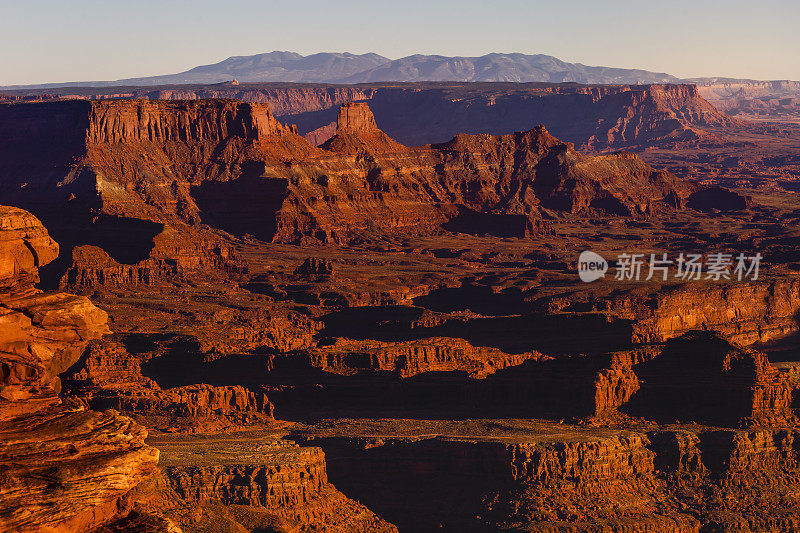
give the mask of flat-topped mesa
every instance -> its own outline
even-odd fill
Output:
[[[241,137],[250,140],[296,132],[296,128],[282,124],[275,119],[268,105],[247,103],[229,100],[152,101],[140,100],[117,100],[113,101],[94,101],[89,104],[89,121],[86,136],[87,143],[146,141],[153,142],[175,141],[192,142],[206,141],[218,143],[230,137]]]
[[[349,102],[341,105],[337,119],[337,134],[356,133],[376,133],[380,131],[376,124],[374,116],[367,103],[363,102]]]
[[[723,126],[730,125],[734,120],[716,108],[709,102],[701,97],[695,84],[664,84],[662,85],[647,85],[641,93],[632,87],[632,91],[634,95],[634,103],[638,104],[645,103],[654,104],[653,110],[667,113],[689,124]]]
[[[320,241],[344,243],[354,239],[369,239],[388,230],[419,234],[440,231],[443,225],[459,217],[454,229],[464,232],[510,231],[519,236],[545,231],[546,210],[585,216],[647,216],[678,205],[693,191],[691,185],[630,155],[585,156],[539,127],[507,135],[456,135],[450,142],[415,148],[404,147],[381,131],[366,102],[342,104],[336,134],[318,149],[277,121],[265,105],[223,100],[171,101],[98,101],[0,105],[0,142],[0,173],[0,190],[10,199],[44,217],[51,217],[64,248],[106,242],[110,230],[131,240],[122,254],[99,244],[118,265],[138,265],[135,272],[107,261],[88,270],[77,264],[67,284],[93,284],[102,276],[120,284],[153,276],[140,262],[151,259],[173,260],[190,247],[173,245],[197,240],[201,222],[233,234],[249,233],[261,239],[282,242]],[[50,154],[62,135],[73,142]],[[26,154],[15,144],[28,139]],[[36,123],[41,135],[26,131]]]

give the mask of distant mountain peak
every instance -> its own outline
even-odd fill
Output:
[[[305,55],[290,51],[274,51],[246,56],[232,56],[216,63],[197,66],[181,73],[149,77],[133,78],[104,82],[82,82],[97,86],[126,85],[146,85],[211,84],[237,80],[242,83],[255,82],[345,83],[448,81],[477,82],[545,82],[556,83],[571,82],[587,84],[625,84],[678,82],[677,78],[668,74],[635,69],[627,69],[569,63],[545,54],[502,53],[495,52],[475,57],[416,54],[392,60],[375,53],[323,52]],[[47,84],[35,86],[41,88],[81,85],[72,82],[60,84]]]

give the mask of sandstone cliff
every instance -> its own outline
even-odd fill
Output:
[[[144,428],[111,410],[102,413],[59,402],[60,381],[58,375],[76,361],[88,342],[107,333],[107,315],[84,298],[61,293],[44,293],[33,288],[32,283],[38,280],[37,268],[56,258],[58,248],[38,220],[28,212],[3,206],[0,210],[0,334],[0,479],[0,531],[88,531],[128,511],[127,494],[136,486],[156,473],[157,451],[144,443],[147,433]]]
[[[664,344],[662,352],[658,356],[635,365],[631,368],[640,382],[639,390],[619,410],[660,423],[687,421],[714,426],[734,427],[771,426],[795,426],[799,422],[792,403],[796,385],[791,378],[771,365],[766,354],[758,351],[735,347],[716,334],[704,332],[692,332]]]
[[[352,341],[345,339],[337,339],[335,343],[311,350],[310,355],[311,365],[326,371],[345,374],[355,374],[361,372],[392,372],[403,378],[411,377],[426,372],[444,372],[459,371],[464,372],[475,378],[482,378],[504,368],[520,365],[525,361],[543,358],[543,354],[535,353],[507,354],[497,349],[486,347],[475,347],[463,339],[433,337],[422,340],[390,343],[375,341]]]
[[[63,375],[65,396],[77,399],[92,409],[101,410],[113,409],[133,418],[150,428],[163,430],[191,432],[229,430],[236,427],[270,425],[274,420],[273,415],[274,407],[263,393],[257,394],[241,386],[215,386],[199,384],[163,389],[154,381],[142,374],[141,361],[138,357],[127,352],[122,345],[112,340],[92,342],[78,362]]]
[[[38,98],[131,98],[156,100],[231,99],[268,104],[277,116],[299,126],[299,130],[318,146],[335,134],[330,125],[336,119],[336,107],[347,102],[366,101],[374,111],[380,124],[390,136],[407,145],[419,145],[446,141],[459,133],[482,133],[507,134],[528,129],[533,124],[544,123],[556,136],[583,148],[602,149],[641,146],[693,144],[704,137],[704,128],[730,124],[730,119],[712,106],[719,104],[726,109],[736,105],[738,93],[756,96],[771,95],[792,96],[791,89],[779,89],[776,82],[745,83],[740,80],[699,80],[700,91],[693,84],[606,85],[431,82],[406,84],[386,83],[362,84],[358,86],[329,86],[307,85],[278,86],[271,84],[188,86],[172,88],[105,88],[57,89]],[[36,91],[24,98],[36,99]]]
[[[247,438],[232,436],[228,438],[205,435],[195,437],[165,436],[155,438],[154,442],[162,451],[163,476],[154,487],[155,493],[142,499],[142,507],[158,509],[193,530],[204,531],[224,528],[235,531],[316,531],[328,533],[397,533],[397,529],[358,502],[350,499],[336,489],[328,480],[325,455],[320,448],[300,446],[292,442],[250,432]]]
[[[796,318],[800,305],[800,281],[789,279],[772,281],[756,281],[726,284],[686,285],[667,289],[655,294],[643,296],[631,295],[610,299],[609,310],[613,315],[633,320],[633,339],[638,342],[659,342],[678,336],[691,330],[701,329],[717,331],[737,343],[745,345],[779,339],[797,331],[798,323]]]
[[[350,427],[320,427],[299,432],[296,439],[322,446],[330,460],[329,475],[336,480],[348,480],[347,490],[405,530],[428,530],[432,524],[449,529],[466,531],[625,532],[699,531],[719,529],[759,531],[792,531],[798,527],[795,498],[785,497],[797,488],[797,431],[784,429],[726,430],[698,427],[636,431],[613,429],[591,429],[529,421],[506,421],[498,431],[495,421],[450,423],[423,421],[410,431],[399,421],[384,421]]]

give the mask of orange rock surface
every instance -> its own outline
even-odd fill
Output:
[[[158,451],[144,443],[147,432],[143,427],[111,410],[101,413],[70,405],[61,405],[57,395],[60,390],[59,374],[77,360],[87,343],[107,333],[107,315],[84,298],[62,293],[44,293],[33,288],[32,283],[38,279],[37,268],[55,259],[58,248],[39,221],[28,212],[3,206],[0,210],[0,255],[3,259],[0,294],[0,379],[0,531],[79,531],[90,530],[128,511],[127,495],[135,487],[157,472]]]

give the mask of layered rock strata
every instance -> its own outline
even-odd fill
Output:
[[[323,446],[328,456],[330,477],[404,530],[427,531],[440,527],[463,530],[632,532],[651,531],[702,531],[706,529],[743,529],[751,531],[792,530],[797,527],[797,500],[789,495],[797,490],[796,430],[768,429],[743,431],[696,428],[661,429],[652,431],[590,430],[561,425],[544,426],[508,420],[501,430],[470,426],[460,429],[451,423],[440,429],[434,420],[421,425],[425,435],[404,434],[403,424],[396,420],[398,434],[390,436],[392,428],[385,426],[380,434],[336,435],[336,428],[310,430],[304,441]]]
[[[154,381],[142,375],[140,359],[129,353],[118,343],[106,340],[92,343],[77,363],[64,374],[65,392],[69,397],[75,397],[91,408],[99,410],[113,409],[138,420],[150,427],[163,430],[192,432],[227,430],[245,425],[267,425],[273,422],[274,407],[263,393],[257,394],[241,386],[213,386],[206,384],[199,384],[163,389]]]
[[[87,343],[107,333],[107,315],[84,298],[62,293],[44,293],[32,287],[38,279],[37,268],[55,259],[58,248],[39,221],[28,212],[3,206],[0,211],[0,370],[0,502],[0,531],[88,531],[127,512],[129,508],[127,496],[131,490],[157,472],[158,451],[144,443],[147,430],[114,411],[96,412],[71,404],[61,404],[57,396],[60,389],[59,374],[77,360]]]
[[[458,371],[467,373],[470,377],[483,378],[501,369],[519,365],[526,361],[544,358],[542,354],[535,352],[516,354],[507,354],[495,348],[473,346],[463,339],[430,337],[422,340],[399,342],[361,341],[353,341],[346,339],[338,339],[332,344],[311,350],[310,357],[312,366],[328,371],[347,375],[362,372],[392,372],[403,378],[407,378],[426,372],[447,372]]]
[[[763,102],[754,97],[736,98],[745,85],[767,85],[754,90],[744,87],[749,94],[782,94],[784,99],[796,95],[796,82],[744,82],[740,80],[699,80],[698,86],[687,84],[623,85],[593,85],[534,83],[487,83],[433,82],[404,84],[378,83],[355,86],[282,85],[258,83],[160,88],[110,88],[50,89],[38,99],[69,98],[128,98],[158,100],[231,99],[268,104],[276,115],[298,125],[301,133],[321,144],[334,134],[336,107],[347,102],[366,101],[375,111],[377,118],[389,135],[408,145],[443,142],[460,132],[506,134],[526,129],[532,124],[545,123],[559,137],[583,147],[605,148],[702,141],[704,127],[727,125],[731,120],[712,105],[728,110],[746,102],[766,108],[780,103],[777,97]],[[37,91],[28,96],[6,96],[11,101],[35,100]],[[317,130],[328,128],[322,135]]]
[[[202,241],[195,228],[203,223],[234,234],[251,234],[261,239],[282,242],[315,241],[345,243],[388,232],[427,233],[438,231],[450,221],[458,231],[503,231],[518,236],[545,231],[548,213],[644,216],[678,204],[693,189],[667,172],[654,170],[629,152],[589,158],[553,137],[542,127],[511,135],[459,135],[445,144],[407,149],[380,131],[370,110],[363,102],[341,106],[336,134],[319,149],[276,120],[265,105],[222,100],[176,102],[123,100],[8,105],[0,109],[0,124],[2,189],[9,197],[50,218],[70,222],[58,226],[71,246],[85,244],[103,248],[113,261],[89,249],[79,251],[66,281],[79,284],[106,277],[112,282],[153,278],[153,269],[165,271],[163,277],[174,275],[163,263],[178,262],[184,269],[201,271],[227,263],[226,252],[211,236],[206,251],[192,250],[189,243]],[[125,234],[125,247],[111,236]],[[115,263],[134,265],[134,269],[119,268]],[[42,176],[30,182],[29,175]]]
[[[715,426],[735,427],[740,426],[794,426],[799,422],[792,404],[796,385],[789,376],[772,366],[764,353],[754,350],[734,347],[719,336],[703,332],[694,332],[667,342],[659,356],[632,367],[641,382],[640,389],[622,409],[627,412],[661,423],[689,421]]]
[[[333,533],[397,532],[396,528],[382,519],[358,502],[348,499],[328,481],[324,454],[319,447],[300,447],[294,442],[250,434],[248,438],[235,435],[227,437],[161,437],[154,442],[164,451],[162,463],[164,471],[161,493],[173,502],[164,512],[195,528],[200,528],[224,521],[254,530],[273,528],[282,531],[312,530]],[[155,502],[163,508],[165,503]]]
[[[701,286],[688,285],[669,288],[643,298],[633,295],[612,299],[609,304],[611,314],[633,321],[633,339],[638,342],[661,342],[692,330],[701,329],[717,331],[736,343],[745,345],[776,340],[798,331],[797,313],[800,309],[800,281],[788,279],[783,280],[717,284],[708,284]]]

